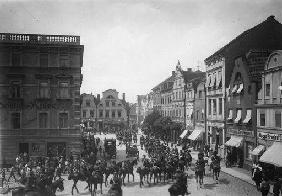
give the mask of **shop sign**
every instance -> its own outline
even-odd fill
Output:
[[[267,140],[278,141],[282,141],[282,134],[275,134],[263,132],[258,132],[258,138],[262,140]]]
[[[227,130],[229,134],[240,135],[253,136],[253,132],[252,131],[242,130],[235,129],[231,128],[227,129]]]
[[[32,143],[31,146],[31,155],[34,156],[43,156],[45,153],[44,154],[45,150],[45,144],[43,143]]]

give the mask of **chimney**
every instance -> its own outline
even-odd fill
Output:
[[[123,93],[122,96],[123,100],[125,100],[125,93]]]
[[[100,94],[97,94],[97,100],[100,101]]]
[[[187,68],[187,70],[188,72],[192,72],[192,68]]]
[[[172,71],[172,76],[175,75],[175,71]]]

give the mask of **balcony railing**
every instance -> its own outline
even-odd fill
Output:
[[[55,44],[74,45],[79,45],[80,43],[80,36],[66,35],[52,35],[32,34],[18,34],[4,33],[0,33],[0,43],[8,42],[11,43],[27,43],[46,44]]]
[[[78,129],[4,129],[0,130],[0,135],[5,136],[3,135],[12,136],[60,136],[62,137],[75,136],[80,134],[80,130]]]

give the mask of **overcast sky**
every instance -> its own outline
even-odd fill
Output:
[[[84,76],[81,91],[83,93],[101,93],[107,89],[112,88],[116,89],[121,97],[125,92],[127,101],[136,102],[136,94],[146,94],[155,86],[170,75],[179,59],[184,69],[191,66],[195,71],[200,64],[200,70],[205,70],[203,60],[244,31],[256,25],[271,15],[275,15],[277,21],[282,22],[282,0],[224,0],[220,1],[202,0],[173,0],[145,1],[125,0],[57,1],[16,1],[0,0],[0,32],[79,35],[84,46],[84,63],[82,71]]]

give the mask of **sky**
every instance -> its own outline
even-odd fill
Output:
[[[204,60],[244,31],[264,21],[268,16],[274,15],[277,21],[282,22],[282,0],[276,0],[160,0],[156,1],[148,0],[70,0],[64,1],[38,0],[28,1],[0,0],[0,32],[9,33],[62,34],[80,36],[82,45],[84,45],[84,56],[82,72],[83,78],[81,93],[88,93],[99,94],[108,89],[116,89],[121,99],[122,93],[126,93],[126,100],[132,103],[136,101],[136,95],[149,93],[152,88],[170,76],[179,60],[183,69],[190,67],[194,70],[205,70]]]

